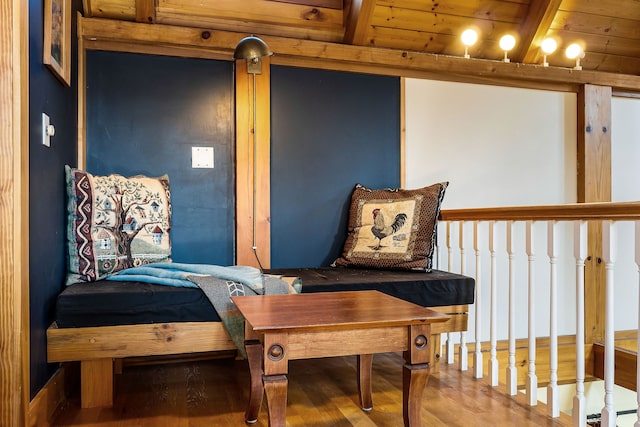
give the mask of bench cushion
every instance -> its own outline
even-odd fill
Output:
[[[159,323],[221,321],[210,302],[200,289],[176,287],[137,282],[100,280],[95,282],[81,283],[67,286],[57,298],[56,311],[56,321],[59,328],[125,325]],[[431,272],[350,268],[342,267],[321,267],[315,268],[272,269],[264,273],[301,278],[303,293],[361,290],[377,290],[392,296],[427,307],[473,304],[475,282],[473,278],[452,273],[435,270]]]
[[[199,321],[203,322],[220,321],[219,317],[204,293],[199,288],[184,288],[136,282],[99,280],[94,282],[74,284],[66,287],[57,299],[56,310],[56,321],[59,328],[78,327],[105,326]]]
[[[366,269],[341,267],[322,267],[320,268],[294,268],[265,270],[266,273],[297,277],[302,281],[302,293],[362,290],[377,290],[387,294],[422,306],[431,307],[470,304],[474,303],[475,279],[458,274],[435,270],[428,273],[423,271]]]

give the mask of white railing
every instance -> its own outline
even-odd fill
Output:
[[[558,382],[559,292],[566,299],[568,284],[565,276],[575,275],[575,292],[570,293],[571,303],[575,309],[575,322],[571,320],[576,347],[575,393],[573,400],[572,417],[574,426],[586,426],[585,381],[585,361],[590,355],[585,353],[585,259],[603,261],[606,274],[604,312],[604,385],[605,393],[601,416],[602,425],[612,427],[617,425],[613,394],[615,380],[614,353],[614,298],[617,244],[616,231],[618,222],[633,221],[635,228],[634,287],[638,284],[637,273],[640,266],[640,202],[623,203],[595,203],[567,205],[445,210],[441,212],[440,242],[445,242],[446,250],[438,250],[437,257],[447,257],[447,262],[437,264],[467,275],[468,255],[472,246],[475,259],[476,296],[470,321],[469,334],[474,334],[473,377],[484,378],[482,345],[487,345],[486,331],[482,328],[485,320],[489,318],[489,357],[486,373],[491,386],[499,386],[499,369],[505,369],[505,386],[508,394],[515,395],[518,391],[518,368],[516,364],[516,339],[520,325],[516,315],[527,314],[525,335],[528,346],[527,371],[523,387],[529,406],[537,405],[538,380],[536,354],[536,338],[548,338],[549,356],[544,366],[549,375],[544,381],[547,385],[547,414],[551,417],[560,417]],[[602,253],[587,254],[588,221],[596,221],[602,224]],[[508,359],[507,366],[500,368],[497,351],[500,320],[507,320]],[[467,333],[460,333],[457,356],[460,370],[468,370]],[[455,334],[446,334],[446,363],[454,363]],[[536,243],[546,244],[546,259],[536,259]],[[540,238],[539,225],[546,222],[546,237]],[[502,298],[501,288],[508,291],[507,303],[499,304]],[[548,272],[548,277],[536,275],[542,263],[546,264],[542,270]],[[499,270],[499,259],[505,258],[506,271]],[[632,329],[640,329],[640,301],[638,301],[638,323]],[[548,319],[539,315],[545,311],[548,303]],[[640,382],[640,361],[637,366],[637,381]],[[548,328],[539,328],[541,321],[548,322]],[[548,297],[548,301],[540,304],[540,297]],[[483,267],[487,262],[490,267],[487,274]],[[640,427],[640,414],[634,426]],[[527,300],[526,308],[522,302],[526,294]],[[566,300],[561,312],[567,311]],[[563,280],[558,279],[561,271]],[[487,292],[490,298],[485,302]],[[637,401],[640,408],[640,396]]]

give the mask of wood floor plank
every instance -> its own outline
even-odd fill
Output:
[[[211,359],[148,365],[140,364],[124,365],[122,374],[116,376],[116,395],[113,408],[80,409],[79,395],[73,396],[55,421],[55,426],[96,427],[170,426],[175,427],[215,427],[244,426],[244,413],[248,401],[249,379],[248,367],[245,361],[230,359]],[[369,414],[360,409],[356,377],[356,360],[354,356],[291,361],[289,367],[289,384],[287,404],[287,427],[393,427],[402,425],[402,366],[404,362],[400,354],[388,353],[374,355],[372,375],[372,393],[374,408]],[[503,388],[494,389],[483,380],[473,379],[471,371],[459,372],[454,365],[443,365],[439,373],[431,375],[424,396],[422,411],[423,426],[467,427],[472,426],[567,426],[572,424],[566,415],[554,420],[547,418],[542,403],[536,409],[530,409],[522,398],[514,399],[504,394]],[[267,408],[264,400],[256,427],[268,427]]]

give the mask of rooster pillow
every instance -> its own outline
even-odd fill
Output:
[[[415,190],[395,189],[373,190],[357,184],[352,194],[348,224],[348,232],[341,257],[335,261],[335,265],[344,266],[389,269],[407,269],[431,271],[440,207],[449,182],[443,182]]]

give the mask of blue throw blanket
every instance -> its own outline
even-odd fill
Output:
[[[279,276],[265,275],[258,269],[250,266],[223,266],[200,264],[170,263],[154,263],[143,266],[126,269],[108,277],[107,280],[122,281],[135,281],[179,287],[199,287],[205,294],[216,310],[236,346],[243,356],[246,357],[244,346],[244,329],[243,318],[231,300],[231,296],[283,294],[300,291],[299,283],[293,288]]]

